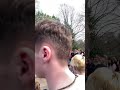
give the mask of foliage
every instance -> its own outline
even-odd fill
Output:
[[[35,23],[36,23],[40,20],[47,19],[51,19],[59,21],[59,17],[58,19],[57,17],[53,15],[54,16],[47,15],[47,14],[40,11],[37,11],[35,14]]]
[[[75,41],[74,39],[73,44],[72,50],[73,50],[77,49],[78,51],[78,49],[81,50],[85,51],[85,42],[82,40]]]

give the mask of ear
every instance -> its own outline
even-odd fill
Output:
[[[34,59],[34,51],[32,49],[24,47],[25,48],[21,48],[17,51],[17,55],[19,59],[19,63],[17,67],[20,68],[16,70],[19,70],[16,72],[20,72],[17,74],[19,74],[19,78],[22,82],[26,84],[27,83],[31,81],[33,79],[34,81],[34,77],[35,73],[34,74],[35,69],[34,66],[35,68],[34,64],[35,66]]]
[[[44,46],[40,49],[42,50],[42,56],[44,64],[45,62],[49,62],[51,58],[51,54],[52,56],[51,50],[49,46]],[[39,54],[40,54],[40,53],[39,52]]]

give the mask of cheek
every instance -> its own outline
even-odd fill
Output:
[[[42,58],[39,56],[35,56],[35,66],[39,65],[39,67],[42,61]]]
[[[42,66],[42,59],[40,57],[36,56],[35,57],[35,72],[36,74],[40,73]]]
[[[39,59],[35,57],[35,71],[38,70],[39,66]]]

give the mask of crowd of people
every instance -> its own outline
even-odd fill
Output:
[[[89,58],[86,62],[86,90],[98,90],[96,89],[105,90],[120,90],[120,81],[119,83],[120,79],[120,62],[119,58],[113,57],[107,57],[106,55],[102,56],[104,55],[96,55],[95,57]]]
[[[86,77],[88,77],[91,73],[95,71],[95,69],[96,69],[100,67],[106,67],[112,70],[113,71],[120,72],[120,59],[119,61],[120,58],[112,57],[107,57],[106,55],[102,56],[101,55],[97,55],[94,57],[90,58],[86,60]]]
[[[72,44],[72,37],[68,29],[63,25],[58,22],[50,20],[43,20],[38,23],[35,28],[36,32],[35,54],[35,73],[37,78],[45,78],[47,82],[47,86],[49,90],[85,90],[85,83],[86,85],[86,90],[98,90],[96,89],[103,90],[120,90],[120,81],[119,83],[120,77],[120,62],[119,58],[111,57],[107,57],[105,54],[104,56],[100,55],[96,55],[93,57],[85,60],[85,52],[76,49],[72,51],[71,52]],[[40,86],[42,84],[37,82],[39,81],[35,80],[36,82],[35,88],[36,90],[40,90],[41,89]]]

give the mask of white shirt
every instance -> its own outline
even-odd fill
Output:
[[[83,75],[76,75],[78,76],[75,81],[74,84],[69,87],[63,90],[85,90],[85,76]]]

